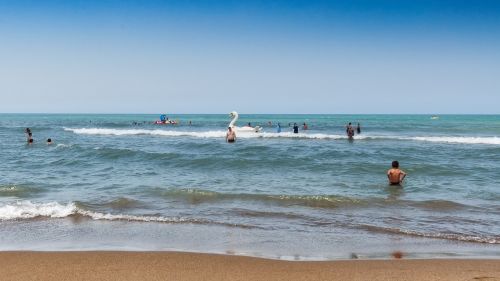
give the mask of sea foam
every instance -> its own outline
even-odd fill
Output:
[[[444,137],[434,136],[430,137],[413,137],[409,139],[420,141],[449,143],[466,144],[483,144],[496,145],[500,145],[500,138],[498,137]]]
[[[77,209],[76,205],[74,203],[70,203],[66,205],[62,205],[56,202],[42,203],[33,203],[29,201],[18,201],[13,204],[9,204],[0,206],[0,220],[26,219],[38,217],[46,217],[59,218],[66,217],[75,213]]]
[[[96,135],[111,135],[115,136],[136,135],[145,135],[169,137],[180,137],[185,136],[199,138],[224,138],[226,134],[224,130],[206,131],[185,131],[163,130],[156,129],[152,130],[140,129],[118,129],[96,128],[65,128],[66,131],[70,131],[77,134]],[[380,135],[374,135],[364,134],[353,137],[357,140],[392,140],[411,141],[434,142],[460,144],[475,144],[500,145],[500,137],[493,136],[489,137],[457,136],[408,136]],[[287,138],[310,139],[317,139],[332,140],[347,139],[347,136],[340,134],[313,133],[301,133],[295,134],[291,132],[273,133],[275,132],[262,132],[258,133],[250,132],[238,132],[238,138]]]
[[[17,201],[16,203],[0,206],[0,220],[4,220],[27,219],[39,217],[61,218],[73,215],[82,215],[97,220],[123,220],[134,221],[157,222],[191,222],[190,220],[185,218],[153,216],[143,216],[102,213],[85,210],[79,207],[73,202],[66,204],[61,204],[57,202],[41,203],[34,203],[30,201]]]
[[[153,216],[135,215],[117,214],[103,213],[87,210],[80,208],[73,202],[66,204],[61,204],[57,202],[39,203],[34,203],[30,201],[17,201],[17,202],[0,206],[0,220],[18,220],[38,218],[63,218],[75,215],[80,215],[94,220],[125,221],[150,222],[175,223],[193,223],[204,224],[213,223],[213,222],[190,218],[176,217]]]

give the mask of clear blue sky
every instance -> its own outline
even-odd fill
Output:
[[[225,113],[234,110],[244,113],[500,113],[500,1],[404,1],[355,0],[351,1],[107,1],[0,1],[0,112],[98,113]]]

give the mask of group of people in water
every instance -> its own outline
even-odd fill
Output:
[[[293,133],[298,134],[299,132],[299,127],[297,123],[293,123],[293,129]],[[282,129],[281,124],[279,123],[277,123],[276,130],[277,133],[281,133]],[[308,130],[308,125],[304,122],[302,126],[302,130]],[[292,123],[288,123],[288,127],[292,127],[291,126]],[[271,122],[268,123],[271,124]]]
[[[354,135],[355,135],[355,131],[353,127],[351,122],[349,122],[347,126],[346,124],[346,133],[349,139],[353,139]],[[358,123],[356,128],[356,132],[357,134],[361,134],[361,128],[360,123]]]
[[[387,171],[387,175],[390,185],[401,185],[406,177],[406,174],[403,170],[399,169],[399,161],[392,161],[392,168]],[[230,143],[234,143],[236,140],[236,133],[233,127],[228,127],[228,131],[226,135],[226,142]],[[34,141],[32,132],[30,128],[26,128],[25,131],[27,142],[28,145],[32,145]],[[350,122],[346,127],[346,132],[349,138],[352,138],[354,135],[354,129]],[[293,128],[293,133],[298,133],[298,127],[297,123],[294,123]],[[360,124],[358,123],[356,130],[359,135],[361,132]],[[280,133],[281,129],[280,122],[277,125],[277,132]],[[48,145],[52,144],[51,138],[48,138],[46,142]],[[306,123],[303,123],[303,129],[307,130],[308,128]],[[249,127],[252,124],[248,123]]]
[[[357,127],[355,128],[353,127],[351,122],[349,122],[346,126],[346,133],[349,139],[353,139],[356,131],[357,135],[361,134],[361,127],[360,123],[357,123]],[[236,134],[234,130],[234,128],[229,127],[226,136],[226,141],[229,142],[234,142],[236,139]],[[299,126],[297,123],[293,123],[293,133],[298,135],[299,131]],[[282,132],[282,128],[281,123],[277,123],[276,128],[276,133],[280,133]],[[309,129],[308,125],[304,122],[302,125],[302,130],[307,130]],[[268,126],[272,127],[272,123],[273,122],[269,121]],[[248,127],[252,127],[250,121],[247,125]],[[288,127],[290,127],[292,123],[288,123]]]
[[[33,136],[32,132],[30,128],[26,128],[25,131],[27,142],[28,145],[32,145],[34,142]],[[51,138],[48,138],[46,142],[48,145],[52,144],[52,142]]]
[[[236,133],[233,127],[228,127],[228,130],[226,136],[226,142],[232,143],[235,142],[236,138]],[[293,133],[298,134],[299,132],[299,127],[297,123],[293,123]],[[281,123],[277,123],[276,127],[276,131],[277,133],[281,133],[282,132],[282,128]],[[304,122],[302,126],[302,130],[308,130],[308,125]],[[247,123],[247,127],[252,127],[251,122]],[[270,120],[267,125],[272,127],[272,123]],[[291,125],[291,123],[288,123],[289,128]]]
[[[393,161],[391,167],[387,172],[388,181],[390,185],[401,185],[403,182],[407,174],[399,168],[399,161]],[[353,128],[352,124],[350,121],[346,126],[346,133],[350,140],[352,139],[355,133],[355,130],[357,134],[361,134],[361,127],[358,122],[356,129]],[[226,142],[230,143],[234,143],[236,140],[236,133],[233,127],[229,127],[226,136]],[[293,132],[298,133],[299,128],[296,122],[293,125]],[[280,122],[277,125],[277,132],[280,133],[281,129]],[[307,130],[307,125],[305,122],[302,129]],[[247,126],[252,126],[249,122]]]

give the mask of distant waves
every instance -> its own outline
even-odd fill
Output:
[[[91,135],[128,136],[126,135],[146,135],[166,137],[182,137],[205,138],[224,138],[227,132],[221,130],[213,131],[189,131],[163,130],[157,129],[153,130],[141,129],[119,129],[97,128],[64,128],[64,130],[72,132],[76,134]],[[475,144],[500,145],[500,137],[492,136],[494,137],[455,136],[407,136],[377,135],[368,135],[364,134],[355,136],[355,140],[390,140],[411,141],[434,142],[441,143],[464,144]],[[237,138],[287,138],[310,139],[337,140],[345,140],[348,136],[337,134],[313,133],[300,133],[296,134],[289,132],[276,133],[266,132],[257,133],[249,132],[239,132]]]

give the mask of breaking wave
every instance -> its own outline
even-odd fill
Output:
[[[421,237],[450,240],[468,242],[482,243],[491,244],[500,244],[500,236],[485,236],[466,234],[457,233],[427,232],[421,232],[412,230],[408,230],[396,228],[381,227],[368,225],[361,226],[361,228],[369,231],[390,234],[398,234]]]
[[[156,129],[152,130],[142,129],[118,129],[96,128],[63,128],[66,130],[77,134],[96,135],[110,135],[114,136],[137,135],[145,135],[169,137],[181,137],[183,136],[199,138],[224,138],[226,134],[224,130],[206,131],[184,131],[164,130]],[[411,136],[411,137],[384,135],[363,135],[354,136],[358,140],[381,140],[385,139],[392,140],[404,140],[428,142],[450,143],[457,144],[477,144],[500,145],[500,137],[493,136],[489,137],[457,136]],[[266,132],[257,133],[249,132],[238,132],[238,138],[287,138],[310,139],[317,139],[332,140],[347,139],[346,135],[340,134],[312,133],[300,133],[296,134],[289,132],[276,133]]]
[[[159,188],[145,191],[156,197],[181,199],[192,204],[199,204],[208,202],[225,201],[251,201],[282,206],[299,206],[315,208],[357,208],[395,206],[405,207],[409,206],[420,209],[427,210],[431,210],[448,211],[466,209],[480,209],[480,207],[471,206],[456,202],[447,200],[426,200],[422,201],[406,200],[394,200],[381,197],[375,197],[359,198],[336,195],[323,194],[311,195],[262,194],[242,193],[228,193],[216,192],[207,190],[186,188],[187,189],[164,189]]]
[[[258,228],[253,226],[212,221],[203,219],[176,217],[156,216],[136,215],[118,214],[102,213],[88,210],[78,207],[76,203],[72,202],[65,204],[61,204],[56,202],[42,203],[33,203],[30,201],[17,201],[16,203],[0,206],[0,221],[45,218],[62,218],[76,216],[81,216],[96,220],[121,221],[146,222],[173,223],[200,224],[205,224],[220,225],[232,227],[247,228]]]
[[[0,207],[0,220],[28,219],[32,218],[41,217],[60,218],[69,216],[77,213],[78,209],[74,203],[70,203],[66,205],[62,205],[56,202],[44,203],[35,204],[29,201],[18,201],[13,204],[8,204]]]

